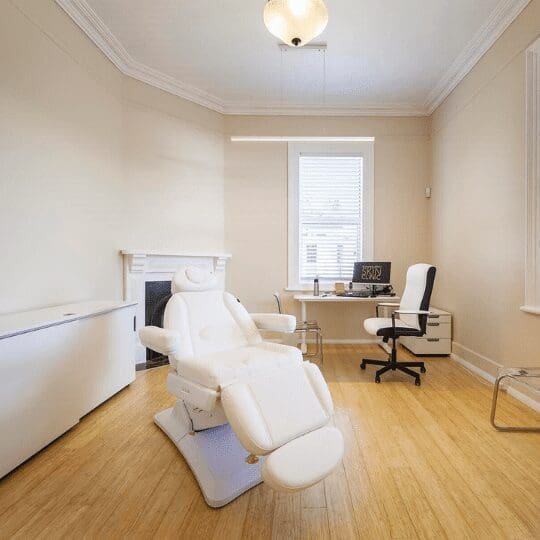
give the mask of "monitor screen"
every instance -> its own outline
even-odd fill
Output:
[[[354,272],[352,281],[355,283],[370,284],[390,284],[391,262],[356,262],[354,265]]]

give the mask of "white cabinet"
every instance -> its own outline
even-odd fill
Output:
[[[0,316],[0,478],[75,425],[80,418],[134,380],[135,376],[133,331],[134,326],[135,304],[112,302],[84,302],[29,312]]]
[[[118,309],[101,316],[91,317],[80,320],[79,342],[81,374],[83,378],[80,397],[80,411],[83,416],[133,381],[135,377],[135,352],[134,325],[135,307],[123,309]]]
[[[422,337],[415,337],[405,336],[400,338],[400,343],[416,355],[447,355],[451,354],[452,323],[452,315],[445,311],[435,308],[430,308],[432,314],[428,316],[426,334]]]

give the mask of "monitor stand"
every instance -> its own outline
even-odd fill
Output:
[[[369,297],[373,298],[377,297],[376,290],[376,286],[374,283],[371,287],[371,296]]]

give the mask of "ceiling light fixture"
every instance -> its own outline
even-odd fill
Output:
[[[264,11],[264,22],[270,33],[280,39],[289,46],[298,47],[304,46],[323,32],[328,22],[328,14],[327,9],[323,0],[269,0],[266,5]]]

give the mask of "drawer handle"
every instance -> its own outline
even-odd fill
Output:
[[[439,342],[439,339],[435,338],[428,338],[427,341],[430,342]]]
[[[440,326],[440,323],[428,323],[428,326],[436,327]]]
[[[441,316],[433,314],[431,315],[429,315],[428,318],[433,319],[437,319]]]

